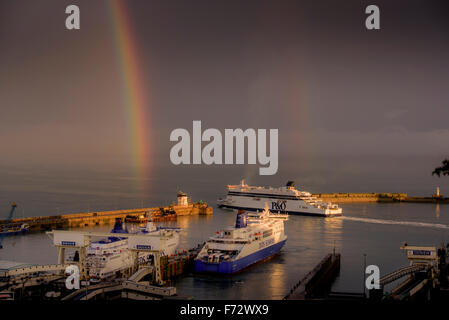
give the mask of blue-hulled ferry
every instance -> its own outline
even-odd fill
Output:
[[[247,214],[244,210],[239,210],[236,219],[235,227],[231,227],[216,232],[216,235],[212,237],[207,241],[195,260],[194,268],[196,272],[208,272],[230,274],[238,272],[248,267],[253,264],[266,259],[278,253],[286,242],[287,238],[284,232],[284,222],[287,216],[270,213],[267,204],[262,212],[252,212]]]

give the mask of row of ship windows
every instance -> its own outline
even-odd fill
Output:
[[[254,194],[248,194],[232,192],[229,192],[228,195],[233,196],[244,196],[258,198],[280,199],[289,200],[301,200],[301,198],[299,197],[294,196],[276,195],[272,195]]]
[[[263,232],[263,236],[264,238],[272,235],[273,234],[273,230],[268,230]]]
[[[246,241],[230,241],[214,240],[210,240],[210,242],[217,243],[233,244],[245,244],[248,242]]]
[[[233,244],[244,244],[248,243],[248,241],[242,240],[229,241],[217,240],[210,240],[210,242],[215,243]],[[273,235],[273,231],[271,230],[269,231],[265,231],[262,235],[263,238],[269,237]],[[276,231],[275,234],[280,233],[280,231]]]
[[[273,231],[271,230],[267,230],[269,231],[264,231],[263,233],[263,237],[266,237],[272,235]],[[229,235],[232,233],[228,232],[224,232],[225,235]],[[280,229],[280,227],[275,228],[278,229]],[[215,240],[218,241],[220,240]]]

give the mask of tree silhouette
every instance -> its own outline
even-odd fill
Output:
[[[435,168],[435,169],[432,173],[432,175],[438,175],[439,178],[441,175],[441,174],[445,175],[449,175],[449,160],[446,159],[442,161],[442,164],[444,164],[440,167]]]

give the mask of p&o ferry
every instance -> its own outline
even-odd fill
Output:
[[[342,215],[342,210],[338,205],[322,201],[307,191],[302,191],[295,189],[294,181],[289,181],[285,187],[275,188],[270,187],[248,186],[243,179],[239,185],[227,185],[228,192],[226,198],[220,198],[217,202],[218,206],[222,208],[233,209],[241,209],[249,211],[256,211],[263,210],[265,202],[269,202],[271,211],[287,214],[296,215],[329,216],[337,216]]]

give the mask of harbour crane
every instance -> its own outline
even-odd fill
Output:
[[[13,201],[9,215],[3,228],[3,229],[0,234],[0,249],[2,249],[3,248],[2,243],[3,239],[7,233],[8,231],[8,227],[11,221],[15,210],[17,206],[18,205],[14,202]]]

